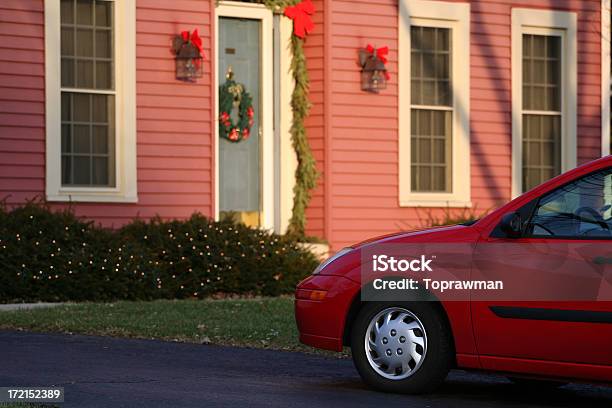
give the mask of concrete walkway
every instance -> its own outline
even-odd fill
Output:
[[[19,303],[15,304],[0,304],[0,312],[5,311],[26,310],[40,308],[46,308],[60,306],[68,304],[66,303]]]

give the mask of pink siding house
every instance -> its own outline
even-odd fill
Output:
[[[250,224],[284,232],[291,215],[296,158],[290,143],[292,77],[290,73],[292,20],[255,2],[183,0],[3,0],[0,4],[0,195],[10,206],[40,196],[59,208],[70,204],[78,214],[115,228],[137,217],[185,218],[196,211],[215,218],[231,216]],[[334,250],[369,237],[419,225],[420,211],[474,208],[483,212],[566,170],[610,152],[610,0],[453,1],[421,0],[314,0],[314,28],[303,41],[310,83],[311,111],[304,124],[320,176],[306,212],[307,234],[326,239]],[[253,97],[254,119],[250,139],[234,144],[218,137],[219,88],[230,74]],[[203,43],[202,76],[190,82],[177,80],[172,43],[176,34],[197,28]],[[386,89],[376,93],[362,91],[358,51],[369,45],[389,48],[387,67],[390,77]]]

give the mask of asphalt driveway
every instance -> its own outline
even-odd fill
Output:
[[[424,396],[391,395],[374,392],[365,388],[349,360],[340,360],[305,354],[263,350],[233,348],[143,340],[133,340],[74,335],[41,334],[14,332],[0,332],[0,386],[65,386],[65,407],[194,407],[225,406],[358,407],[482,407],[612,407],[612,388],[583,385],[569,385],[558,390],[528,393],[500,377],[453,371],[445,384],[436,394]]]

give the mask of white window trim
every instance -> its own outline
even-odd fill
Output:
[[[470,101],[470,5],[466,3],[453,3],[440,1],[418,0],[399,0],[399,73],[398,77],[399,97],[398,103],[399,133],[399,206],[458,207],[471,207],[470,194],[470,129],[469,125]],[[453,102],[452,153],[452,193],[417,193],[411,191],[411,133],[410,117],[411,95],[410,52],[410,28],[411,24],[452,28],[452,68]]]
[[[522,69],[522,34],[561,35],[562,41],[562,98],[561,173],[576,167],[577,161],[577,18],[575,13],[549,10],[513,8],[512,13],[512,179],[512,198],[516,197],[522,193]]]
[[[97,202],[137,202],[136,147],[136,62],[135,54],[136,9],[134,1],[115,0],[114,14],[115,28],[114,40],[115,48],[115,85],[116,97],[115,106],[116,186],[112,188],[102,187],[67,187],[61,185],[61,81],[60,0],[45,0],[45,68],[46,102],[46,198],[50,201]]]
[[[602,0],[601,5],[601,95],[601,125],[602,157],[611,154],[610,147],[610,105],[611,83],[611,72],[610,68],[611,60],[610,38],[611,10],[612,4],[611,0]]]

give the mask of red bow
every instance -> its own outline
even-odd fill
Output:
[[[294,6],[285,7],[284,15],[290,18],[294,21],[294,34],[298,37],[303,39],[309,33],[314,29],[314,24],[311,18],[315,11],[313,3],[309,0],[303,0],[303,1]]]
[[[202,41],[201,37],[199,35],[197,27],[191,34],[191,37],[189,31],[182,31],[181,33],[181,37],[184,42],[189,42],[195,46],[198,49],[201,56],[204,56]]]
[[[382,47],[377,49],[375,48],[370,44],[368,44],[366,48],[367,51],[378,58],[379,59],[385,64],[387,63],[387,57],[389,50],[388,46]]]

